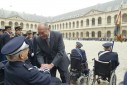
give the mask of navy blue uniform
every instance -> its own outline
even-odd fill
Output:
[[[5,67],[5,85],[49,85],[50,83],[50,77],[51,79],[50,73],[46,72],[42,72],[41,70],[41,72],[36,68],[31,65],[25,63],[23,62],[17,61],[15,62],[11,62],[7,63],[7,65]]]
[[[84,61],[86,62],[87,60],[85,50],[77,48],[76,49],[72,49],[71,53],[73,57],[74,56],[80,58]]]
[[[107,62],[111,61],[112,63],[112,70],[117,69],[115,68],[119,65],[118,54],[116,52],[106,51],[101,51],[97,54],[99,55],[99,60],[102,61]],[[104,53],[105,52],[107,53]]]

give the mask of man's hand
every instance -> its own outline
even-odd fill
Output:
[[[55,66],[53,64],[41,64],[41,69],[51,69]]]

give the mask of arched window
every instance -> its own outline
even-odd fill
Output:
[[[93,30],[92,32],[92,38],[96,37],[95,36],[95,32]]]
[[[92,18],[92,26],[95,26],[95,18]]]
[[[71,28],[71,22],[69,22],[69,28]]]
[[[111,32],[109,31],[107,31],[107,37],[110,38],[111,36]]]
[[[35,23],[35,29],[37,29],[37,25]],[[51,29],[51,25],[49,25],[50,30]]]
[[[66,23],[66,28],[68,28],[68,23]]]
[[[122,21],[123,23],[127,23],[127,14],[124,13],[122,16]]]
[[[68,33],[66,33],[66,38],[68,38]]]
[[[77,21],[77,22],[76,25],[77,23],[76,27],[79,28],[79,21]]]
[[[73,22],[73,28],[75,28],[75,22]]]
[[[87,19],[86,22],[86,26],[89,26],[89,19]]]
[[[63,30],[64,28],[64,22],[63,24]]]
[[[21,28],[23,28],[24,24],[23,26],[23,23],[20,23]]]
[[[89,32],[86,32],[86,37],[89,37]]]
[[[102,37],[101,36],[101,31],[98,31],[98,38]]]
[[[18,25],[18,22],[15,22],[15,27],[19,26]]]
[[[31,29],[33,29],[33,24],[31,24]]]
[[[111,16],[108,16],[107,19],[107,24],[110,25],[111,23]]]
[[[75,33],[73,31],[73,37],[75,37]]]
[[[27,22],[26,27],[27,28],[29,28],[29,24]]]
[[[83,27],[83,20],[81,20],[81,27]]]
[[[71,38],[71,33],[69,33],[69,38]]]
[[[4,27],[5,26],[5,22],[3,21],[1,21],[1,27]]]
[[[80,36],[83,37],[83,32],[82,33],[81,31]]]
[[[98,19],[98,25],[101,25],[102,23],[102,18],[100,16]]]
[[[13,26],[12,21],[9,21],[9,26],[13,27],[11,26]]]

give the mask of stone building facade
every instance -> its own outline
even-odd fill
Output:
[[[113,1],[101,4],[100,4],[90,7],[83,9],[68,13],[58,16],[52,18],[52,22],[50,24],[51,29],[57,31],[59,31],[63,33],[63,37],[66,38],[70,38],[74,39],[81,38],[113,38],[114,36],[114,30],[115,26],[114,22],[116,21],[117,14],[119,13],[119,9],[121,5],[122,0],[113,0]],[[123,36],[127,38],[127,0],[124,0],[124,3],[122,5],[122,32]]]

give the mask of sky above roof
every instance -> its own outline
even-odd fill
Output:
[[[1,0],[0,4],[0,8],[1,8],[12,11],[22,12],[26,13],[39,15],[48,17],[49,16],[55,16],[69,12],[85,8],[91,6],[98,4],[99,4],[103,3],[108,2],[113,0]]]

